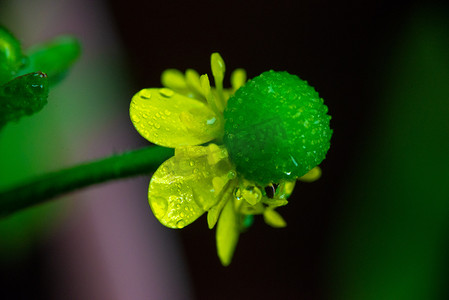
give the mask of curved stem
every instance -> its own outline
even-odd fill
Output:
[[[104,182],[110,180],[151,173],[155,171],[162,162],[173,155],[173,149],[165,148],[156,146],[152,146],[115,155],[99,160],[90,162],[44,175],[33,180],[4,191],[0,191],[0,217],[6,216],[25,208],[30,207],[45,202],[53,197],[95,184]]]

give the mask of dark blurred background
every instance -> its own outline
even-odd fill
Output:
[[[285,70],[306,80],[321,94],[332,116],[331,126],[334,131],[331,149],[322,165],[323,175],[319,181],[312,183],[298,183],[288,205],[279,210],[289,225],[284,229],[271,229],[258,217],[252,228],[241,236],[232,264],[225,268],[220,265],[215,250],[215,234],[207,228],[205,217],[173,235],[179,242],[191,295],[180,295],[179,299],[420,299],[449,299],[448,287],[449,183],[448,167],[449,137],[449,6],[439,1],[237,1],[111,1],[102,2],[111,21],[108,25],[118,39],[122,71],[114,76],[126,82],[125,97],[113,100],[121,107],[127,107],[133,94],[142,88],[160,86],[160,74],[165,68],[195,69],[202,73],[210,73],[209,57],[212,52],[221,52],[229,71],[241,67],[247,70],[249,79],[268,69]],[[14,281],[25,275],[29,284],[41,285],[28,276],[39,277],[44,267],[45,247],[36,245]],[[131,133],[135,148],[148,143],[136,133]],[[46,299],[46,289],[34,287],[42,296],[33,295],[32,299]],[[135,196],[133,202],[147,200]],[[159,231],[171,231],[160,226]],[[148,209],[148,218],[154,218]]]

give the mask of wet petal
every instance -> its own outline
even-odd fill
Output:
[[[174,147],[186,145],[196,145],[205,143],[217,138],[222,130],[222,124],[215,114],[205,103],[179,94],[168,88],[160,89],[144,89],[137,93],[132,99],[130,110],[130,116],[133,123],[138,132],[149,141],[156,144],[167,147]]]
[[[215,205],[221,199],[223,186],[233,177],[228,176],[232,171],[232,166],[228,159],[226,151],[223,147],[218,147],[215,143],[206,147],[200,146],[190,146],[177,148],[174,156],[163,163],[154,174],[151,180],[148,193],[149,203],[154,214],[159,221],[164,225],[171,228],[182,228],[193,222],[206,211]],[[210,158],[223,157],[218,160]],[[224,185],[216,183],[225,181]]]

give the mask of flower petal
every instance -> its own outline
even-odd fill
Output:
[[[307,173],[304,175],[298,178],[298,180],[305,182],[312,182],[318,180],[321,176],[322,172],[320,167],[316,166]]]
[[[130,110],[130,116],[133,123],[138,132],[144,137],[151,142],[162,146],[174,148],[178,146],[203,144],[219,137],[222,130],[222,124],[215,114],[205,103],[179,94],[168,88],[156,89],[144,89],[137,93],[132,99]]]
[[[164,225],[171,228],[182,228],[193,222],[206,211],[218,203],[222,195],[223,184],[217,182],[226,182],[232,179],[233,170],[224,147],[218,147],[215,143],[206,147],[200,146],[190,146],[177,148],[174,156],[163,163],[154,174],[151,180],[148,193],[149,203],[154,214],[159,221]]]
[[[263,215],[265,223],[275,228],[279,228],[286,227],[287,225],[286,221],[284,220],[280,214],[273,209],[267,208],[266,210],[265,208]]]
[[[216,235],[217,252],[220,260],[223,266],[228,266],[232,259],[238,240],[240,234],[237,214],[234,208],[234,204],[231,198],[231,200],[227,202],[221,213],[217,226]]]
[[[167,69],[162,73],[161,77],[161,81],[163,85],[164,86],[170,88],[174,90],[185,90],[188,88],[186,82],[186,81],[182,72],[176,69]]]

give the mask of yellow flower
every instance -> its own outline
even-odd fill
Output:
[[[137,131],[150,142],[166,147],[175,148],[175,155],[163,163],[154,174],[149,185],[148,196],[150,206],[157,219],[164,225],[171,228],[183,228],[194,221],[207,211],[207,223],[211,230],[218,222],[216,233],[218,255],[223,265],[230,264],[240,232],[251,223],[251,216],[262,213],[267,224],[276,227],[283,227],[287,224],[274,209],[285,204],[295,185],[295,181],[281,181],[276,185],[270,184],[267,191],[261,186],[244,178],[237,170],[229,158],[227,148],[223,145],[224,123],[223,113],[229,97],[246,82],[246,72],[242,69],[235,70],[231,75],[231,89],[223,89],[223,82],[225,67],[224,61],[218,53],[213,53],[211,57],[211,67],[216,87],[211,87],[208,75],[200,75],[190,68],[184,73],[174,69],[165,70],[162,75],[163,88],[150,88],[141,90],[132,99],[130,107],[130,117]],[[321,175],[317,166],[299,180],[313,181]]]

